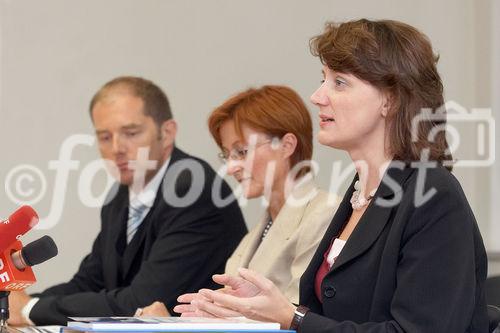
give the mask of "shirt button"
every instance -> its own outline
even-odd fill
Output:
[[[329,286],[324,289],[324,296],[328,298],[330,298],[334,297],[336,293],[336,289],[334,287],[330,286]]]

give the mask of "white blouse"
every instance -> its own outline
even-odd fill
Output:
[[[343,248],[346,243],[346,241],[338,238],[335,238],[327,257],[327,261],[330,269],[332,267],[335,261],[339,255]]]

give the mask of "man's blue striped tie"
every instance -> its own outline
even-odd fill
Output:
[[[129,211],[127,227],[127,245],[132,240],[139,227],[143,220],[143,214],[147,206],[139,202],[132,203],[132,201],[129,205]]]

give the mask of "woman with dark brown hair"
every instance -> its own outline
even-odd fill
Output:
[[[255,272],[245,269],[239,270],[239,276],[220,275],[213,277],[215,281],[232,289],[231,294],[206,290],[199,291],[207,300],[196,300],[194,306],[214,316],[242,315],[259,320],[280,322],[283,327],[305,332],[487,332],[488,322],[483,286],[486,277],[487,265],[485,250],[475,219],[460,185],[450,171],[452,162],[443,127],[446,121],[443,103],[443,88],[436,66],[437,59],[426,36],[409,25],[394,21],[372,21],[363,19],[339,24],[327,24],[324,33],[312,39],[311,48],[323,64],[323,83],[310,99],[319,107],[320,134],[319,143],[348,152],[357,169],[357,173],[308,267],[301,279],[299,307],[290,303],[272,282]]]

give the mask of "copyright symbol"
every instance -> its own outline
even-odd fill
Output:
[[[33,205],[39,202],[43,197],[46,191],[47,184],[44,176],[40,169],[30,165],[24,164],[18,166],[11,170],[9,172],[6,177],[5,186],[5,190],[8,197],[11,201],[19,205],[22,204]]]

